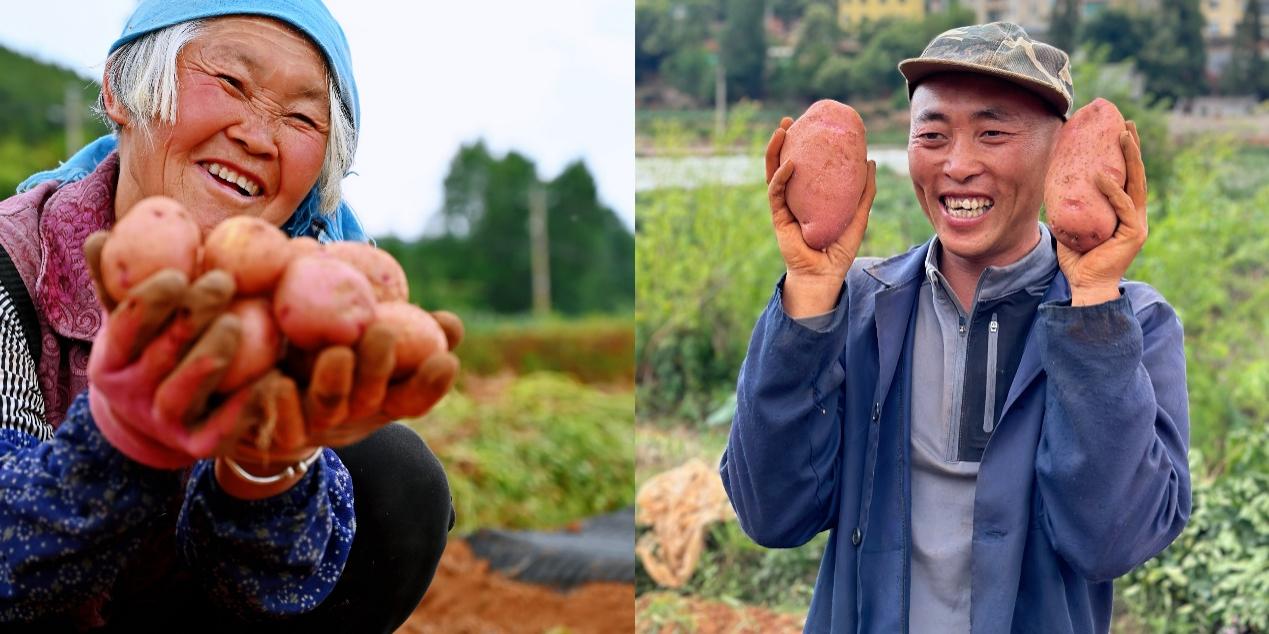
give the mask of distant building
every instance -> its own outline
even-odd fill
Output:
[[[925,0],[838,0],[838,21],[842,28],[848,28],[865,20],[877,20],[885,18],[896,18],[919,19],[925,15]]]
[[[1204,34],[1206,39],[1221,38],[1233,38],[1237,25],[1242,18],[1246,4],[1246,0],[1200,0],[1200,8],[1206,21],[1206,25]],[[1269,34],[1269,0],[1259,0],[1262,26],[1262,33]]]
[[[1011,22],[1020,25],[1033,37],[1047,32],[1050,18],[1053,10],[1054,0],[961,0],[961,5],[974,10],[976,22],[983,23],[1001,21]],[[940,0],[940,7],[948,4],[947,0]]]

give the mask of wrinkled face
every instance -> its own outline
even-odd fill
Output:
[[[908,151],[910,174],[918,199],[947,254],[981,266],[1009,264],[1025,255],[1036,244],[1038,212],[1043,200],[1044,177],[1061,120],[1034,94],[1010,83],[978,74],[950,73],[933,76],[917,86],[911,101],[911,124]]]
[[[184,203],[206,232],[222,220],[233,215],[254,215],[279,226],[288,219],[315,183],[321,171],[330,124],[326,69],[323,56],[310,41],[277,21],[253,17],[231,17],[212,20],[182,50],[177,60],[178,102],[176,123],[150,122],[152,142],[130,124],[127,112],[108,95],[106,112],[121,125],[120,140],[121,167],[115,212],[122,214],[143,197],[163,194]]]

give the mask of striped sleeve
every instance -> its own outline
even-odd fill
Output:
[[[42,441],[50,439],[54,431],[45,418],[45,408],[36,373],[34,358],[28,346],[17,307],[7,289],[0,283],[0,429],[8,429],[25,433]]]

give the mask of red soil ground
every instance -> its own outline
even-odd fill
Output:
[[[564,593],[548,587],[517,582],[489,569],[488,563],[475,557],[464,540],[451,538],[426,596],[409,620],[395,634],[492,634],[565,632],[569,634],[634,632],[634,585],[611,583],[591,583]]]

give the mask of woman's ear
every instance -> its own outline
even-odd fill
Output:
[[[114,95],[113,88],[110,83],[108,74],[104,74],[102,82],[102,94],[104,107],[106,115],[116,124],[121,128],[126,127],[129,121],[129,114],[127,110],[118,99]]]

